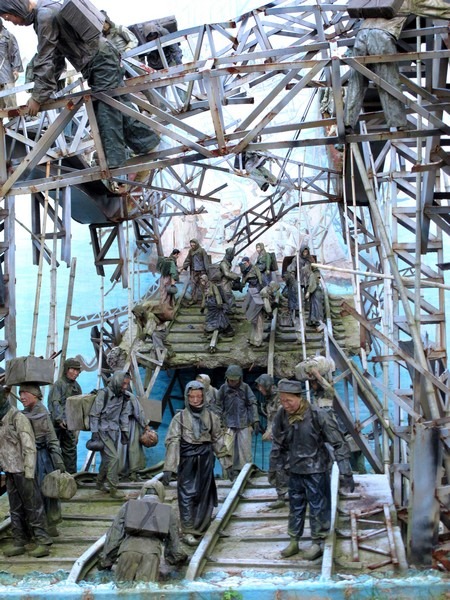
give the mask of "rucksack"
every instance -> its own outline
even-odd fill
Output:
[[[158,257],[156,268],[157,272],[161,274],[163,276],[169,276],[171,273],[171,259],[164,257]]]
[[[59,13],[59,17],[64,21],[71,26],[74,31],[78,34],[83,41],[89,41],[99,36],[102,31],[105,20],[105,15],[88,0],[64,0],[62,7]]]
[[[220,282],[222,277],[222,273],[220,267],[220,262],[219,262],[208,265],[207,266],[207,273],[209,281],[213,282],[214,283],[218,283]]]

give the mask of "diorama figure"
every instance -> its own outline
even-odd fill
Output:
[[[14,35],[4,27],[2,19],[0,19],[0,91],[14,88],[20,72],[24,71],[17,41]],[[0,98],[0,109],[9,109],[17,106],[16,94],[10,94]]]
[[[179,512],[184,541],[193,547],[199,543],[199,538],[207,529],[211,520],[213,509],[217,504],[217,491],[214,476],[214,468],[215,456],[221,459],[222,465],[228,466],[232,463],[228,455],[219,418],[207,407],[204,397],[204,385],[198,381],[190,381],[185,388],[185,408],[174,416],[169,426],[165,442],[166,452],[164,467],[163,484],[168,485],[172,476],[176,474]]]
[[[208,280],[208,275],[201,275],[200,281],[203,297],[201,308],[202,313],[206,311],[206,316],[204,328],[206,333],[211,333],[217,330],[225,336],[230,337],[234,335],[234,331],[231,325],[228,315],[229,310],[228,305],[222,295],[219,286]]]
[[[27,107],[30,116],[36,116],[43,104],[54,98],[58,88],[58,80],[65,68],[65,58],[84,76],[92,92],[105,91],[123,86],[123,70],[121,65],[119,52],[99,32],[96,36],[83,37],[76,23],[69,23],[61,13],[63,4],[55,1],[45,2],[34,0],[0,0],[0,16],[16,25],[33,26],[37,35],[37,52],[33,60],[32,78],[34,85]],[[128,146],[137,154],[148,154],[159,142],[159,136],[141,122],[99,100],[93,103],[100,135],[109,169],[122,166],[128,157]],[[119,100],[133,110],[133,106],[126,96],[121,96]]]
[[[119,461],[118,448],[119,438],[122,445],[127,445],[129,441],[129,418],[131,410],[128,393],[128,388],[131,380],[130,375],[122,371],[117,371],[112,376],[106,388],[99,390],[92,406],[90,414],[90,427],[93,441],[101,441],[103,445],[101,452],[101,462],[97,479],[96,486],[99,490],[108,492],[112,498],[120,499],[125,497],[123,493],[118,490],[119,474]],[[106,487],[105,482],[109,483],[109,488]]]
[[[190,249],[186,257],[182,267],[182,270],[190,269],[191,283],[191,299],[189,304],[194,304],[202,301],[202,295],[200,283],[200,277],[207,274],[207,268],[209,264],[209,258],[205,250],[200,245],[197,239],[190,239]]]
[[[230,446],[232,453],[232,464],[227,474],[231,480],[235,479],[245,464],[252,461],[252,433],[260,434],[260,426],[256,397],[248,384],[243,381],[243,372],[241,367],[237,365],[230,365],[227,369],[225,375],[225,383],[219,388],[216,401],[212,408],[219,416],[227,436],[230,440]]]
[[[167,505],[163,505],[169,513],[167,529],[154,522],[154,527],[152,531],[145,527],[145,516],[148,512],[150,506],[154,513],[164,503],[165,495],[164,485],[155,478],[146,482],[142,488],[137,500],[129,500],[121,507],[107,533],[105,542],[98,564],[99,569],[112,569],[115,563],[115,579],[120,582],[143,581],[141,582],[158,581],[162,554],[169,564],[176,565],[184,563],[188,557],[182,549],[178,531],[178,520],[174,511]],[[133,518],[135,512],[141,512],[143,517],[141,525],[135,522]],[[133,503],[138,505],[138,510],[132,513]]]
[[[66,471],[59,442],[52,424],[49,413],[42,402],[42,393],[39,385],[31,383],[22,383],[19,389],[20,401],[24,407],[23,414],[30,420],[35,438],[37,454],[36,465],[36,479],[40,490],[44,477],[48,474],[58,469],[62,472]],[[48,498],[43,495],[43,500],[48,526],[47,531],[53,538],[58,536],[57,524],[61,521],[61,502],[55,498]]]
[[[81,372],[81,364],[79,360],[75,358],[68,358],[63,365],[63,374],[50,388],[47,402],[49,411],[54,429],[60,444],[62,455],[66,471],[73,474],[77,472],[77,448],[78,432],[68,430],[67,426],[66,407],[67,398],[78,395],[82,393],[81,387],[76,380]]]
[[[233,287],[237,285],[240,281],[240,276],[236,273],[232,271],[232,262],[235,255],[235,251],[234,247],[230,247],[225,250],[225,256],[220,263],[221,280],[220,285],[226,302],[231,313],[234,312],[236,308],[236,301],[233,292]]]
[[[35,475],[37,451],[33,429],[29,419],[16,408],[12,407],[8,399],[9,388],[0,387],[0,468],[5,474],[10,514],[13,543],[7,546],[3,552],[6,557],[18,556],[27,553],[27,545],[33,540],[37,544],[35,548],[28,551],[29,555],[37,558],[49,556],[52,539],[48,532],[48,528],[42,496]]]
[[[349,460],[350,451],[334,419],[326,412],[311,405],[303,394],[303,387],[301,382],[295,380],[281,379],[278,384],[281,406],[275,417],[272,430],[272,447],[270,459],[270,471],[276,471],[285,467],[287,453],[289,464],[289,500],[290,506],[288,531],[291,542],[281,553],[282,557],[289,557],[299,552],[299,541],[303,534],[306,514],[308,505],[311,533],[311,544],[308,550],[301,554],[305,560],[314,560],[323,554],[323,542],[329,531],[330,525],[331,506],[329,472],[329,453],[325,443],[331,444],[341,474],[343,489],[352,492],[355,486]]]
[[[369,56],[373,55],[386,56],[398,53],[397,42],[409,15],[413,14],[418,16],[442,19],[450,19],[450,5],[444,0],[405,0],[398,14],[393,19],[377,18],[369,18],[362,21],[356,36],[353,51],[353,56]],[[353,133],[358,121],[368,84],[367,78],[354,69],[351,69],[344,110],[344,122],[346,129],[346,133]],[[386,120],[388,126],[402,130],[407,128],[407,113],[405,104],[380,86],[377,86],[381,103]],[[397,90],[401,90],[401,82],[398,62],[384,62],[378,61],[367,65],[369,69]]]

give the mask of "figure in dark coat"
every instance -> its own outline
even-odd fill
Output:
[[[197,239],[190,239],[190,249],[183,263],[182,270],[187,270],[189,267],[191,280],[191,297],[190,304],[193,304],[202,300],[202,293],[200,283],[200,276],[207,274],[207,268],[209,264],[209,258],[205,250],[200,245]]]
[[[14,88],[15,83],[19,76],[19,72],[23,72],[23,68],[17,41],[14,35],[5,28],[0,18],[0,91],[4,90]],[[17,106],[16,94],[11,94],[0,98],[0,109],[9,109]]]
[[[178,489],[178,502],[181,525],[185,542],[189,545],[195,545],[199,543],[198,537],[204,533],[210,524],[213,509],[217,504],[217,493],[214,475],[214,456],[221,458],[223,465],[229,466],[230,462],[218,416],[209,410],[204,401],[204,385],[198,381],[192,381],[187,384],[185,391],[185,408],[174,416],[169,426],[165,442],[166,448],[163,481],[168,486],[172,474],[177,473]]]
[[[323,554],[323,541],[330,529],[330,510],[331,504],[329,478],[329,465],[330,457],[325,441],[333,447],[335,458],[341,474],[344,488],[349,491],[354,491],[354,483],[349,459],[350,451],[335,421],[327,412],[312,406],[302,394],[302,383],[294,380],[282,379],[278,384],[281,406],[275,417],[272,430],[273,441],[270,459],[270,471],[278,470],[286,464],[286,454],[288,455],[290,473],[289,480],[289,498],[290,506],[288,532],[291,539],[290,544],[280,553],[284,557],[289,557],[299,552],[298,542],[303,533],[307,508],[309,506],[312,546],[302,555],[306,560],[314,560]]]
[[[70,473],[77,473],[77,432],[71,431],[67,429],[66,405],[67,398],[73,396],[82,394],[81,388],[76,380],[80,373],[81,369],[81,364],[79,360],[75,358],[69,358],[64,362],[63,369],[63,375],[50,388],[47,403],[53,426],[59,442],[66,471]]]
[[[205,333],[211,333],[216,330],[228,337],[234,335],[234,331],[231,325],[228,315],[228,305],[222,295],[220,288],[208,279],[207,275],[200,276],[200,283],[203,293],[203,299],[201,307],[202,314],[206,308]]]
[[[324,321],[324,294],[321,282],[320,272],[317,268],[313,268],[311,272],[308,286],[305,295],[305,300],[309,300],[309,312],[308,325],[313,326],[318,325]]]
[[[32,79],[34,83],[31,97],[28,102],[28,114],[34,116],[38,113],[42,104],[53,98],[58,89],[58,80],[65,68],[65,58],[84,76],[93,92],[102,92],[123,86],[123,70],[120,63],[120,54],[100,33],[88,40],[82,38],[74,26],[61,16],[62,3],[57,0],[0,0],[0,16],[16,25],[33,25],[38,39],[37,52],[33,59]],[[159,142],[159,136],[138,120],[123,113],[101,101],[95,100],[94,107],[99,131],[109,168],[121,167],[127,159],[127,145],[137,154],[148,154]],[[127,96],[121,96],[119,100],[133,110],[133,106]]]
[[[267,286],[271,283],[272,279],[271,272],[271,255],[266,251],[263,243],[256,244],[256,249],[258,256],[255,265],[261,272],[263,286]]]
[[[129,441],[129,418],[131,410],[128,393],[128,389],[131,379],[129,374],[121,371],[116,371],[106,387],[98,392],[91,409],[90,416],[90,429],[92,433],[92,438],[95,442],[99,440],[104,444],[101,453],[101,461],[96,486],[102,491],[108,491],[113,498],[123,498],[124,494],[117,489],[119,476],[119,463],[118,446],[119,440],[125,446]],[[109,490],[105,487],[105,480],[109,485]]]
[[[44,478],[48,474],[58,469],[62,472],[66,471],[61,452],[61,449],[48,412],[46,408],[42,403],[42,393],[39,385],[23,383],[19,389],[20,400],[24,407],[23,414],[29,419],[32,426],[35,438],[37,451],[36,474],[36,479],[40,489]],[[59,499],[42,496],[48,524],[48,532],[53,538],[59,535],[56,525],[61,521],[61,504]]]

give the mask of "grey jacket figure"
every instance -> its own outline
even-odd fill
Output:
[[[125,526],[127,509],[129,504],[127,501],[120,509],[107,533],[104,547],[100,556],[99,569],[111,569],[116,562],[117,564],[115,573],[117,581],[158,581],[161,557],[163,552],[165,560],[171,565],[182,564],[188,556],[182,551],[178,530],[178,520],[172,508],[169,523],[169,530],[167,534],[155,534],[143,536],[138,533],[128,533]],[[146,482],[140,492],[139,498],[157,503],[163,503],[165,498],[164,486],[156,478]]]
[[[103,491],[108,491],[115,498],[122,498],[123,494],[117,490],[118,483],[119,467],[118,445],[119,439],[124,446],[129,442],[129,418],[131,410],[128,393],[127,393],[130,382],[130,375],[121,371],[116,371],[106,387],[98,392],[90,413],[90,427],[93,440],[101,440],[103,447],[101,451],[101,463],[97,479],[97,488]],[[109,491],[105,485],[105,480],[109,485]]]
[[[20,72],[24,72],[17,41],[14,35],[4,27],[2,20],[0,18],[0,91],[13,88]],[[0,98],[0,108],[8,109],[17,106],[16,94],[11,94]]]
[[[39,558],[48,555],[52,540],[47,531],[47,521],[41,494],[35,476],[35,471],[37,451],[32,425],[27,417],[9,403],[7,389],[0,388],[0,469],[5,472],[13,538],[13,543],[5,548],[4,553],[7,557],[22,555],[27,551],[25,547],[33,537],[38,545],[34,550],[29,551],[30,555]]]
[[[123,69],[121,65],[119,52],[99,33],[90,39],[82,38],[73,25],[63,18],[61,14],[62,3],[57,0],[0,0],[0,16],[16,25],[33,26],[37,36],[37,52],[34,57],[32,76],[34,87],[28,105],[29,115],[34,116],[38,113],[42,104],[55,97],[58,87],[58,81],[65,68],[65,58],[85,77],[93,93],[102,92],[123,86]],[[127,157],[127,145],[137,154],[148,154],[159,142],[159,137],[145,125],[136,119],[125,115],[116,109],[100,101],[94,101],[94,109],[108,166],[112,168],[123,165]],[[119,100],[133,110],[131,102],[124,95]]]

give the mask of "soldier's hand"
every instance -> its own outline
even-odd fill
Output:
[[[258,421],[253,424],[253,431],[256,436],[260,434],[262,430],[260,423]]]
[[[13,72],[13,77],[14,81],[18,81],[17,80],[19,77],[19,72],[15,70]]]
[[[161,479],[161,483],[165,486],[168,486],[170,482],[172,474],[172,473],[168,471],[164,471]]]
[[[40,103],[35,100],[31,97],[28,101],[27,105],[28,113],[31,116],[36,116],[40,110]]]
[[[341,476],[340,481],[341,479],[341,488],[344,493],[353,493],[355,489],[355,484],[354,480],[353,475],[349,474],[351,475],[345,475]]]

